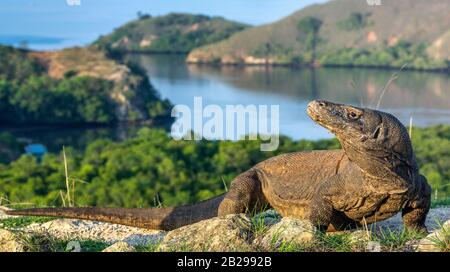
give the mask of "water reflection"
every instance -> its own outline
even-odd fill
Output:
[[[305,138],[314,139],[332,136],[314,125],[305,114],[306,105],[308,101],[318,98],[349,104],[375,107],[386,84],[396,71],[390,70],[332,68],[324,68],[315,70],[305,69],[293,69],[286,67],[265,67],[255,66],[243,67],[227,66],[223,67],[186,65],[184,61],[184,56],[164,56],[130,55],[129,60],[139,63],[147,70],[153,84],[163,95],[175,103],[192,105],[193,96],[201,96],[206,103],[222,105],[231,104],[280,104],[280,125],[281,133],[290,136],[295,139]],[[407,125],[412,116],[414,125],[425,126],[442,123],[450,124],[450,74],[409,71],[402,71],[396,80],[390,84],[381,102],[381,109],[390,112],[395,115]]]

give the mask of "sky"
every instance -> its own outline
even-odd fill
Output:
[[[172,12],[182,12],[220,16],[230,19],[254,25],[270,23],[280,19],[310,4],[326,2],[325,0],[200,0],[0,0],[0,36],[34,36],[58,38],[64,38],[65,42],[53,46],[82,45],[92,42],[100,35],[109,33],[115,28],[135,18],[138,11],[154,15],[163,15]],[[75,4],[79,1],[80,5]]]

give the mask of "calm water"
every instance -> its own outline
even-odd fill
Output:
[[[169,99],[175,104],[184,104],[192,106],[194,96],[203,97],[203,104],[216,104],[223,107],[227,104],[243,104],[270,105],[277,104],[280,108],[280,133],[296,139],[315,139],[333,136],[312,122],[305,112],[308,101],[318,98],[355,105],[376,106],[382,90],[395,71],[387,71],[368,69],[325,68],[314,71],[307,69],[294,69],[283,67],[266,68],[262,67],[218,67],[191,65],[185,65],[184,56],[163,56],[131,55],[129,59],[142,65],[147,71],[152,83],[160,92],[162,96]],[[445,74],[404,71],[399,74],[398,79],[391,84],[382,99],[380,108],[393,114],[406,124],[409,124],[411,116],[414,125],[423,127],[441,123],[450,124],[450,74]]]
[[[365,69],[319,69],[315,71],[293,69],[282,67],[265,68],[261,67],[218,67],[186,65],[183,56],[163,56],[133,55],[126,57],[131,61],[141,64],[147,71],[152,83],[164,98],[168,98],[175,104],[184,104],[192,106],[194,96],[203,97],[203,104],[216,104],[220,106],[232,104],[280,105],[280,132],[295,139],[314,139],[332,137],[328,132],[314,124],[304,112],[308,101],[319,98],[356,105],[376,105],[382,89],[394,71],[388,71]],[[412,118],[415,126],[428,126],[441,123],[450,124],[450,74],[403,71],[394,83],[390,85],[382,100],[381,109],[392,113],[407,125]],[[1,128],[31,142],[38,142],[47,145],[51,151],[59,151],[63,145],[81,147],[95,139],[106,137],[117,140],[122,140],[133,135],[138,128],[120,127],[118,128],[61,129],[47,128]]]

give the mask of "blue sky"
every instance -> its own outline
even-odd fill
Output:
[[[89,43],[101,34],[107,34],[115,28],[136,17],[137,10],[154,15],[162,15],[171,12],[184,12],[223,16],[227,18],[255,25],[270,23],[290,14],[303,7],[314,3],[325,2],[325,0],[201,0],[80,0],[81,6],[71,6],[66,3],[74,0],[1,0],[0,7],[0,35],[27,35],[66,38],[70,44],[82,44]]]

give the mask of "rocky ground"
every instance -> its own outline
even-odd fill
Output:
[[[16,218],[5,215],[0,207],[0,251],[99,251],[110,252],[123,251],[127,252],[138,251],[274,251],[278,252],[301,251],[435,251],[450,251],[450,208],[439,208],[431,210],[427,220],[427,225],[430,235],[402,231],[401,215],[359,230],[325,234],[317,233],[314,227],[309,222],[290,218],[281,218],[275,211],[271,210],[250,217],[244,214],[230,215],[226,217],[209,219],[168,232],[142,229],[106,223],[64,219],[58,219],[36,222],[24,220],[17,222],[20,218]]]

